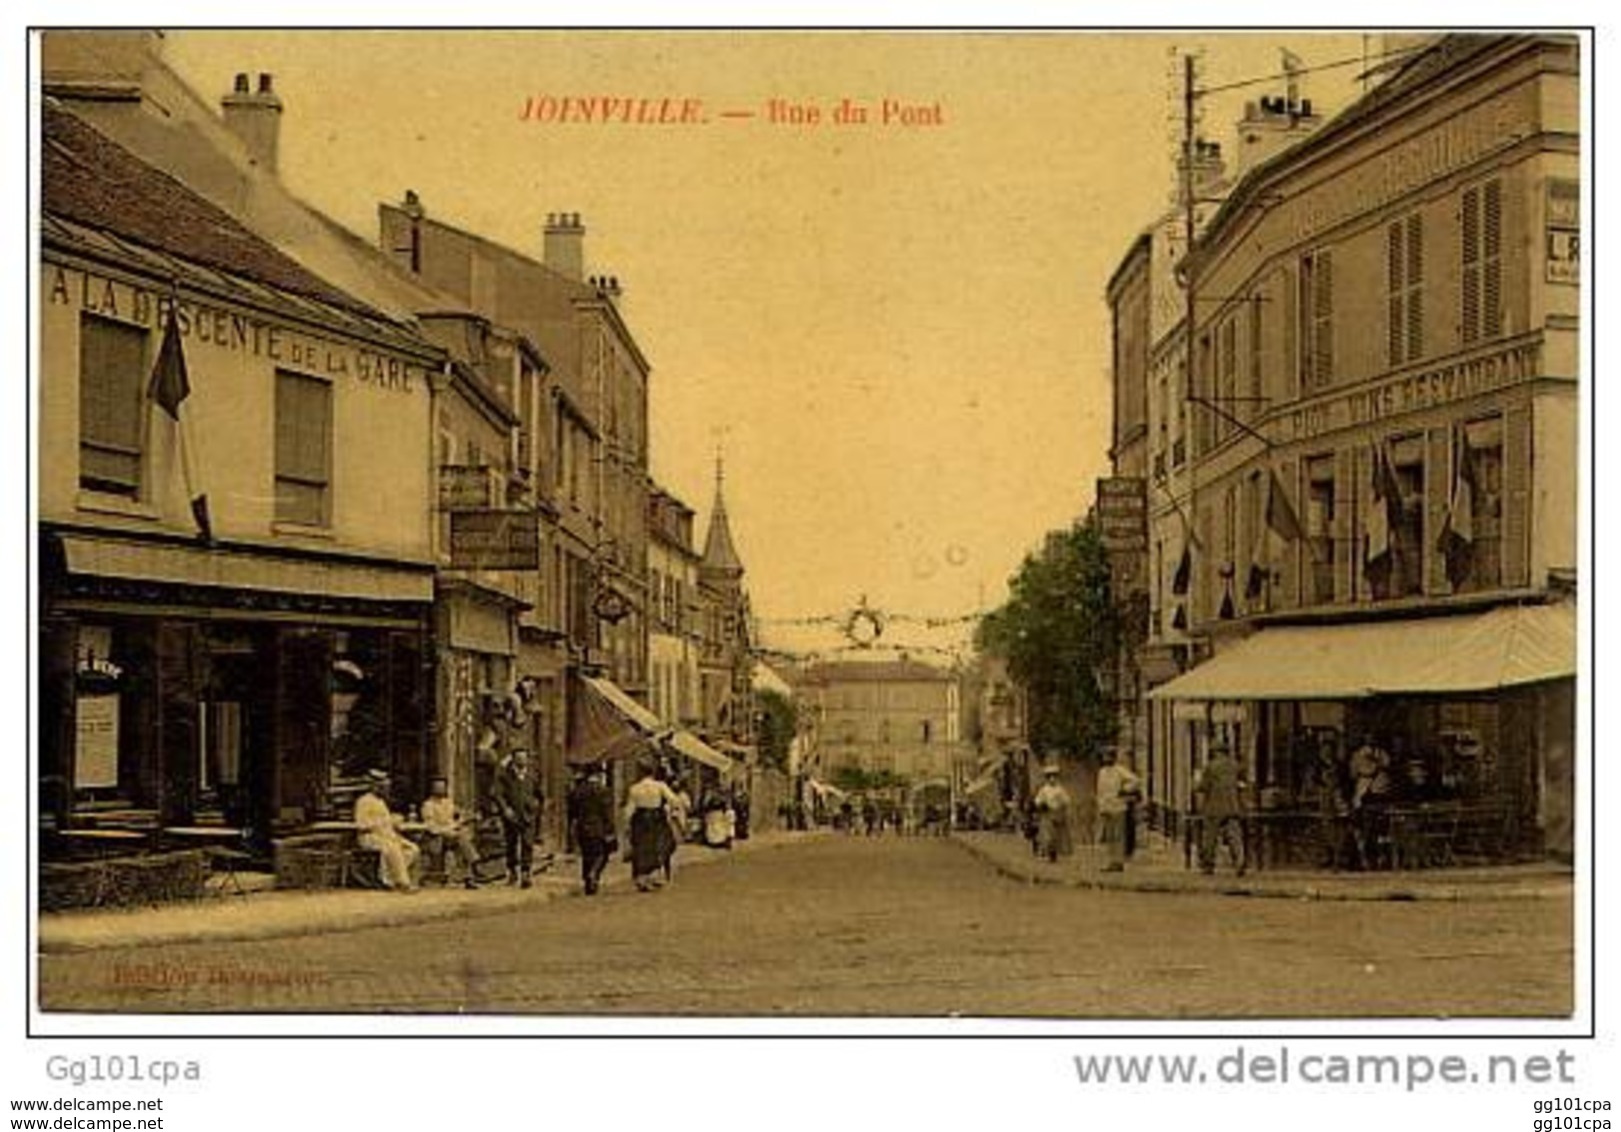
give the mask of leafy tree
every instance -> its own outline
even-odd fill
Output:
[[[757,694],[759,717],[758,748],[762,762],[769,767],[786,772],[789,765],[789,748],[796,733],[797,721],[796,709],[791,699],[772,689],[762,689]]]
[[[1114,738],[1114,711],[1101,683],[1104,676],[1113,670],[1120,646],[1121,620],[1111,596],[1109,562],[1096,528],[1082,521],[1065,530],[1051,531],[1039,551],[1029,554],[1011,580],[1009,601],[982,619],[976,635],[976,645],[982,652],[1006,657],[1011,677],[1026,689],[1029,705],[1030,742],[1038,752],[1055,750],[1073,757],[1087,757]]]

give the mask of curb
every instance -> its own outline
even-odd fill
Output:
[[[1571,877],[1549,878],[1541,882],[1485,881],[1449,885],[1430,883],[1392,885],[1388,882],[1364,887],[1348,879],[1318,885],[1305,878],[1269,882],[1263,879],[1221,878],[1204,883],[1194,876],[1183,878],[1125,873],[1108,875],[1066,875],[1050,873],[1013,863],[992,850],[953,834],[951,841],[1004,877],[1032,884],[1090,890],[1316,901],[1461,902],[1554,899],[1572,894]]]
[[[35,952],[40,955],[68,955],[107,950],[196,943],[251,942],[402,926],[458,918],[480,918],[523,911],[578,894],[579,881],[553,872],[537,878],[536,887],[507,894],[504,884],[482,894],[458,889],[444,890],[456,899],[435,899],[436,893],[421,893],[429,899],[417,904],[418,897],[388,892],[372,892],[379,904],[355,911],[351,921],[298,921],[230,924],[208,923],[142,930],[135,924],[127,934],[117,931],[119,918],[138,919],[144,912],[138,909],[50,915],[95,917],[97,924],[64,925],[52,939],[51,920],[43,916],[36,921]],[[737,852],[706,852],[677,858],[678,869],[738,858]],[[751,841],[741,856],[806,841],[803,835],[795,838]],[[621,891],[632,887],[628,873],[603,879],[602,891]],[[220,911],[248,908],[251,904],[220,904]],[[183,907],[205,917],[208,911],[194,903]],[[253,901],[251,895],[238,898],[220,897],[210,901],[227,900]],[[296,899],[291,892],[281,890],[281,895]],[[351,896],[369,895],[357,890]]]

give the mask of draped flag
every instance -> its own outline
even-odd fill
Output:
[[[186,441],[186,430],[181,421],[180,410],[191,391],[181,338],[175,314],[175,303],[170,301],[160,349],[147,388],[148,397],[161,408],[176,424],[178,431],[177,439],[186,491],[192,515],[202,542],[212,542],[213,536],[207,493],[194,493],[190,454]]]
[[[1371,568],[1389,559],[1392,549],[1392,512],[1399,512],[1401,504],[1399,485],[1396,481],[1385,445],[1382,441],[1374,447],[1373,458],[1371,504],[1368,517],[1365,565]]]
[[[178,326],[172,304],[166,320],[160,351],[148,384],[148,396],[178,423],[181,403],[190,395],[190,385]]]
[[[1174,571],[1171,588],[1171,593],[1176,596],[1185,596],[1189,590],[1191,578],[1191,549],[1189,543],[1184,541],[1179,559]]]
[[[1473,457],[1466,434],[1461,427],[1453,431],[1453,482],[1445,517],[1437,545],[1444,558],[1449,579],[1455,588],[1468,573],[1470,553],[1474,542],[1474,525],[1473,520],[1476,485]]]

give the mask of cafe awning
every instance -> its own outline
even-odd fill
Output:
[[[1504,606],[1483,613],[1337,625],[1283,626],[1263,629],[1230,649],[1147,694],[1153,700],[1347,700],[1381,695],[1471,693],[1574,676],[1576,668],[1575,604],[1566,602],[1548,605]]]
[[[732,761],[689,732],[672,727],[610,680],[602,677],[581,677],[586,693],[575,698],[575,741],[568,760],[577,764],[631,757],[666,743],[681,755],[725,773],[731,769]]]

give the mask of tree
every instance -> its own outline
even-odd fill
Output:
[[[1009,601],[982,619],[976,635],[976,646],[983,652],[1005,657],[1013,679],[1026,689],[1029,706],[1029,737],[1037,752],[1056,750],[1074,757],[1087,756],[1114,739],[1114,713],[1100,681],[1113,670],[1120,646],[1121,620],[1111,596],[1109,562],[1095,527],[1079,522],[1068,529],[1050,532],[1040,550],[1027,556],[1011,580]]]
[[[796,709],[791,699],[777,691],[767,688],[758,691],[759,719],[758,748],[761,760],[767,766],[786,773],[789,763],[789,750],[796,733],[797,721]]]

